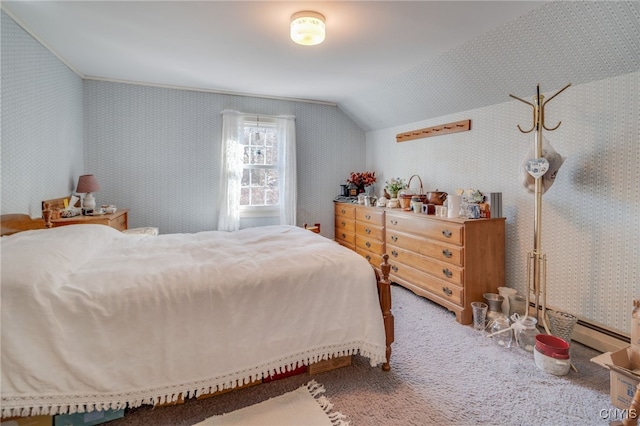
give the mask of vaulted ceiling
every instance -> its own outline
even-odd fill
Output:
[[[640,1],[591,2],[569,1],[541,2],[477,1],[299,1],[138,1],[2,1],[2,9],[83,77],[258,96],[335,103],[367,132],[506,101],[509,93],[532,96],[537,83],[550,92],[570,83],[578,84],[640,70]],[[326,16],[327,39],[319,46],[305,47],[294,44],[288,37],[290,15],[301,10],[314,10]]]

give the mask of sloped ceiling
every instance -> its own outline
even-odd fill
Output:
[[[525,99],[530,99],[535,95],[537,83],[545,93],[556,91],[569,83],[578,84],[599,80],[640,70],[640,2],[603,1],[599,2],[581,2],[564,1],[549,3],[417,66],[382,83],[352,95],[339,103],[340,107],[367,131],[381,129],[508,101],[510,93]]]
[[[268,97],[289,98],[335,103],[366,132],[508,101],[508,92],[523,97],[532,96],[538,83],[544,91],[557,90],[568,83],[579,84],[640,70],[640,3],[636,1],[575,2],[571,1],[541,2],[427,1],[325,2],[236,1],[184,2],[4,1],[1,8],[83,77]],[[309,49],[294,45],[286,35],[290,14],[303,9],[321,10],[327,17],[327,42]]]

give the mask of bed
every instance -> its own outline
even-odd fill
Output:
[[[2,220],[2,239],[2,288],[1,371],[2,417],[82,412],[170,402],[236,387],[336,356],[357,355],[368,358],[371,364],[388,370],[393,338],[393,321],[386,261],[381,279],[364,258],[332,241],[310,231],[290,226],[268,226],[229,233],[216,231],[165,235],[125,234],[104,225],[72,225],[47,229],[44,220],[5,215]]]

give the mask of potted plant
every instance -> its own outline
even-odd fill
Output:
[[[396,177],[397,178],[392,178],[386,181],[386,185],[385,188],[391,198],[397,198],[399,191],[406,188],[406,183],[402,178]]]
[[[347,180],[347,183],[355,185],[358,189],[358,193],[362,193],[365,192],[365,187],[374,185],[372,184],[376,182],[375,172],[351,172],[350,176]]]

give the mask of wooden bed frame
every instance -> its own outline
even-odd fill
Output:
[[[383,318],[386,338],[386,362],[381,366],[384,371],[390,371],[391,345],[394,341],[394,319],[391,309],[391,285],[389,280],[390,266],[388,262],[388,255],[384,254],[382,263],[379,271],[374,267],[377,283],[379,300]],[[43,204],[43,218],[32,218],[26,214],[8,214],[0,216],[1,232],[0,236],[4,236],[14,234],[18,232],[30,230],[51,228],[52,225],[50,221],[52,212],[47,202]],[[335,363],[335,369],[350,364],[350,363]],[[326,371],[332,369],[324,366],[317,371]],[[321,361],[321,363],[326,363],[326,361]]]

